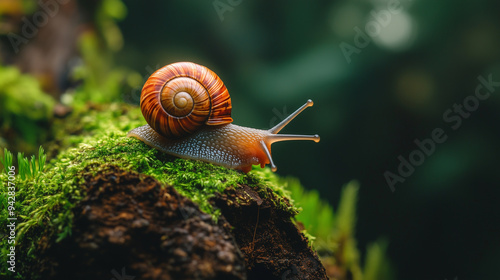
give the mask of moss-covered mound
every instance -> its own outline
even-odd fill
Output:
[[[45,165],[43,158],[29,160],[18,158],[20,170],[16,176],[16,192],[15,213],[18,218],[16,232],[16,275],[6,271],[7,267],[2,265],[2,274],[26,279],[47,278],[95,279],[116,277],[125,273],[143,279],[278,279],[292,275],[304,279],[326,279],[325,271],[317,256],[308,245],[308,241],[292,222],[292,217],[298,213],[287,192],[274,174],[268,169],[257,169],[247,174],[206,163],[175,158],[161,153],[134,139],[126,137],[126,132],[145,123],[139,110],[127,105],[116,104],[109,106],[88,105],[76,109],[70,117],[57,125],[56,138],[52,144],[59,148],[48,151],[53,158]],[[2,262],[6,261],[8,249],[6,238],[2,238]],[[6,221],[7,213],[2,212],[2,221]],[[4,165],[11,166],[7,155]],[[7,205],[4,195],[1,202]]]
[[[95,173],[91,171],[85,176],[84,188],[87,195],[72,209],[74,214],[72,236],[56,244],[47,244],[36,267],[36,271],[40,271],[43,279],[107,279],[116,272],[120,275],[138,276],[142,279],[246,279],[245,264],[241,253],[231,234],[231,226],[221,217],[216,224],[210,215],[202,213],[192,201],[182,196],[170,186],[164,186],[151,177],[119,169],[115,167],[103,168]]]

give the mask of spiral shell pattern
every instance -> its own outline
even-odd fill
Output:
[[[140,104],[143,115],[150,126],[161,135],[170,138],[176,138],[191,134],[204,125],[219,125],[231,123],[231,101],[227,89],[219,77],[206,67],[190,62],[180,62],[165,66],[152,74],[145,84],[142,90]]]

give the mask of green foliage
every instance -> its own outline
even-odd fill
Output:
[[[290,190],[291,196],[295,204],[300,207],[300,212],[294,217],[303,224],[309,235],[315,237],[315,247],[317,250],[328,247],[328,240],[331,239],[332,231],[335,224],[335,217],[333,209],[330,205],[321,199],[318,190],[311,190],[307,191],[303,188],[298,179],[290,177],[283,180],[283,183],[286,184],[286,189]]]
[[[2,1],[0,5],[0,21],[4,18],[10,18],[14,15],[25,14],[29,14],[35,12],[37,9],[37,2],[30,0],[15,0],[13,1]],[[0,28],[0,35],[7,34],[10,30],[9,26]]]
[[[383,240],[370,244],[367,249],[366,258],[364,268],[364,276],[363,280],[368,280],[391,279],[395,279],[395,277],[391,267],[386,257],[387,242]]]
[[[3,154],[3,158],[1,158],[1,162],[4,168],[5,173],[8,173],[9,169],[8,169],[11,165],[12,167],[13,159],[13,154],[6,148],[4,148]]]
[[[30,161],[28,158],[24,157],[24,153],[19,152],[17,157],[18,161],[19,171],[18,175],[20,176],[22,180],[29,179],[33,179],[37,178],[41,171],[42,172],[45,165],[46,157],[44,150],[42,146],[40,146],[37,160],[33,154]]]
[[[357,248],[354,233],[356,218],[356,205],[359,186],[356,181],[352,181],[343,188],[340,199],[337,216],[337,222],[334,229],[334,239],[339,245],[336,252],[335,252],[338,263],[351,271],[355,280],[362,280],[362,273],[359,262],[359,256],[360,254]]]
[[[353,236],[355,228],[356,218],[356,210],[357,196],[359,188],[359,184],[355,181],[352,181],[343,188],[339,205],[337,217],[337,229],[344,235],[349,236]]]
[[[127,8],[121,0],[103,0],[97,12],[96,19],[96,23],[109,49],[113,51],[117,51],[121,49],[123,44],[123,40],[121,32],[116,22],[122,20],[126,17],[127,12]]]
[[[9,130],[14,131],[25,141],[30,145],[34,145],[46,136],[46,131],[43,127],[43,124],[48,122],[51,118],[55,102],[53,98],[43,92],[38,81],[33,76],[22,74],[16,67],[8,67],[0,65],[0,104],[0,131],[2,135],[7,135],[5,132]]]
[[[75,99],[78,101],[89,101],[99,103],[107,103],[119,100],[122,89],[122,81],[126,75],[126,70],[112,69],[113,61],[113,56],[111,51],[100,47],[100,43],[98,35],[92,32],[88,32],[80,36],[79,47],[84,63],[75,69],[73,75],[73,79],[78,80],[82,80],[82,85],[76,91]]]
[[[75,69],[73,75],[73,79],[82,81],[82,85],[77,88],[75,98],[77,101],[103,103],[117,102],[123,99],[123,94],[131,92],[129,83],[137,73],[124,68],[119,68],[115,67],[114,59],[117,52],[121,50],[123,46],[123,36],[116,22],[125,18],[127,11],[126,7],[121,0],[106,0],[101,1],[96,13],[94,25],[97,27],[95,31],[89,31],[82,34],[79,39],[78,46],[84,63]]]
[[[385,254],[387,243],[383,241],[379,241],[372,244],[368,247],[363,270],[360,263],[360,253],[357,248],[355,236],[356,210],[357,197],[359,188],[359,184],[355,181],[349,182],[342,190],[336,216],[333,209],[329,204],[322,200],[319,194],[316,190],[305,190],[296,178],[285,178],[284,182],[289,190],[296,206],[300,206],[300,212],[295,218],[302,223],[307,231],[303,231],[310,240],[314,239],[314,247],[320,255],[325,265],[331,265],[336,267],[340,271],[349,271],[354,280],[394,279],[390,265]]]
[[[42,91],[39,82],[33,77],[29,75],[21,74],[19,70],[15,67],[5,66],[0,66],[0,75],[3,79],[0,79],[0,106],[2,114],[0,116],[2,119],[13,122],[13,116],[24,116],[31,120],[46,120],[50,118],[52,113],[52,109],[55,103],[53,99]]]

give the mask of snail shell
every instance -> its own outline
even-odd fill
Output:
[[[231,123],[231,100],[227,89],[219,77],[206,67],[190,62],[180,62],[165,66],[152,74],[143,87],[140,103],[142,113],[148,124],[157,132],[166,138],[178,138],[193,133],[204,125],[219,125]]]

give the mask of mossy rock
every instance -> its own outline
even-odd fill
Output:
[[[100,105],[88,105],[75,109],[72,115],[53,126],[59,129],[52,133],[57,136],[49,153],[52,158],[44,168],[41,163],[26,166],[17,176],[15,209],[18,220],[16,232],[16,275],[2,266],[3,276],[30,279],[118,279],[128,276],[145,279],[327,279],[325,270],[303,233],[297,228],[293,220],[298,211],[279,178],[267,168],[256,168],[247,174],[202,162],[175,158],[161,153],[132,138],[126,137],[126,132],[145,123],[138,108],[124,104]],[[2,238],[2,263],[6,261],[7,248],[6,239]],[[2,220],[6,221],[8,211],[2,211]],[[6,199],[3,195],[2,202],[6,206]]]

